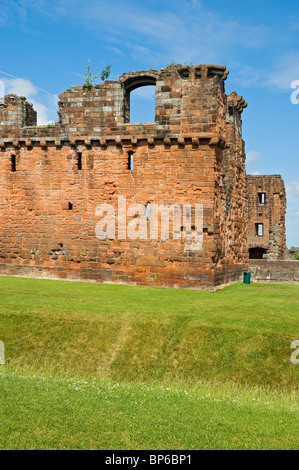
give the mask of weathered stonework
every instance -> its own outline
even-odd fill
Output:
[[[299,283],[299,261],[293,260],[280,260],[258,259],[250,259],[250,265],[251,277],[254,282],[271,283],[289,283],[294,284]]]
[[[19,97],[13,94],[5,96],[4,102],[0,102],[0,134],[2,138],[13,133],[18,136],[20,132],[20,128],[27,126],[36,126],[37,120],[37,114],[34,110],[32,104],[28,103],[25,97]]]
[[[247,175],[248,201],[249,211],[248,240],[249,256],[253,259],[286,259],[287,255],[285,225],[286,201],[286,194],[283,180],[280,175]],[[259,232],[258,225],[262,225]]]
[[[59,122],[55,127],[35,126],[33,109],[23,98],[13,98],[14,104],[6,97],[4,106],[0,107],[0,211],[2,223],[0,235],[0,273],[94,280],[103,282],[126,283],[169,287],[210,288],[241,279],[244,269],[248,269],[247,223],[248,215],[244,144],[241,133],[241,114],[247,103],[235,93],[225,96],[224,85],[228,72],[223,65],[171,66],[159,71],[153,70],[123,74],[118,81],[108,81],[87,91],[83,86],[73,87],[59,96]],[[153,240],[108,239],[99,241],[94,232],[99,219],[95,211],[100,203],[110,203],[117,209],[118,196],[125,196],[128,204],[203,204],[203,246],[201,250],[185,251],[185,239]],[[156,84],[156,107],[154,123],[130,123],[130,92],[139,86]],[[128,157],[134,154],[134,169],[128,170]]]

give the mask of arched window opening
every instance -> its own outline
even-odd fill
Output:
[[[142,75],[140,76],[135,76],[127,79],[125,83],[124,110],[124,119],[125,123],[134,123],[155,122],[155,98],[156,76]]]

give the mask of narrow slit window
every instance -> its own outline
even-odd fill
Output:
[[[11,155],[11,170],[12,172],[16,172],[16,155]]]
[[[150,215],[151,203],[148,202],[146,205],[146,216],[150,221]]]
[[[260,204],[265,204],[266,200],[266,194],[262,192],[260,193],[258,193],[259,199]]]
[[[263,223],[257,223],[256,226],[256,232],[257,236],[258,236],[262,237],[264,233],[264,227]]]
[[[79,171],[83,170],[82,169],[82,154],[80,153],[78,153],[77,160],[77,166]]]
[[[73,205],[70,201],[68,204],[68,210],[72,210],[73,209]]]
[[[133,152],[129,152],[128,155],[128,168],[131,172],[133,170],[134,166],[134,154]]]

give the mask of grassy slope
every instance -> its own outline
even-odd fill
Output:
[[[216,292],[208,292],[134,287],[0,277],[0,340],[5,342],[7,364],[24,370],[80,377],[95,377],[107,379],[154,383],[162,383],[180,380],[192,384],[203,380],[265,386],[282,390],[298,390],[299,376],[299,367],[291,364],[290,360],[292,340],[299,339],[299,287],[291,285],[279,286],[235,285]]]
[[[192,389],[182,386],[178,389],[172,386],[168,387],[104,382],[96,380],[79,380],[19,373],[6,369],[4,373],[0,373],[0,449],[171,449],[298,449],[299,407],[295,399],[272,392],[265,393],[254,389],[249,390],[242,387],[229,388],[221,385],[215,388],[204,385]]]
[[[0,340],[5,341],[7,365],[0,369],[0,449],[88,449],[225,449],[298,448],[299,407],[297,402],[299,367],[290,364],[291,342],[299,337],[298,313],[299,299],[297,286],[234,285],[216,293],[21,279],[1,277],[0,282]]]

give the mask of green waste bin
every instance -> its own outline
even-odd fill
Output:
[[[243,281],[244,284],[250,284],[251,274],[250,272],[244,272],[244,276]]]

